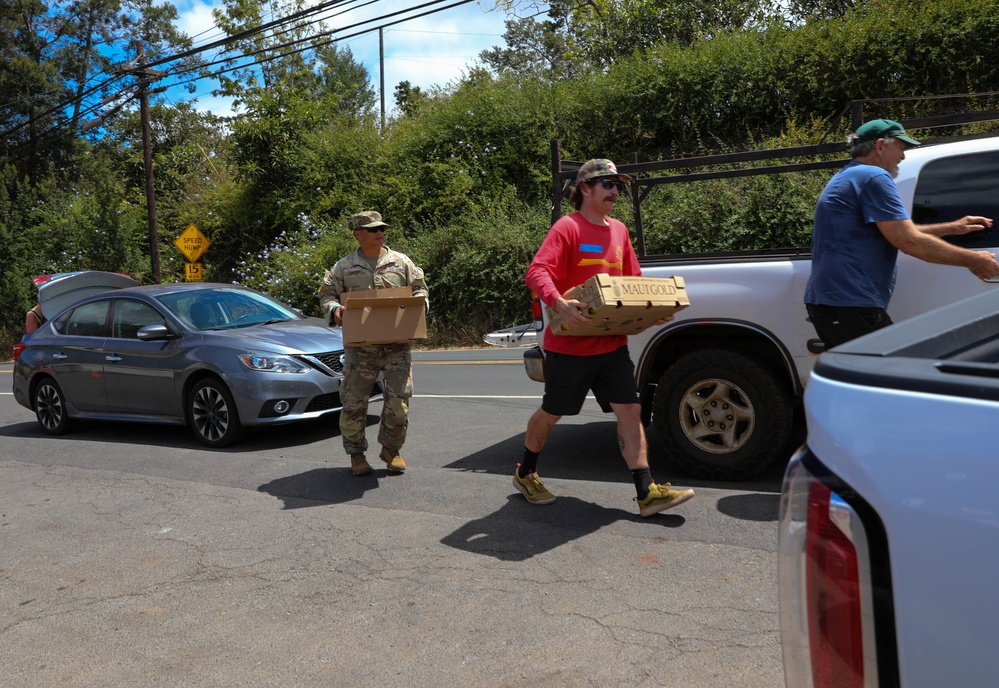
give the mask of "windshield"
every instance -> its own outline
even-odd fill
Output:
[[[301,317],[286,306],[260,293],[236,287],[220,287],[193,291],[183,291],[160,296],[159,301],[183,322],[196,329],[205,330],[236,328],[297,319]]]

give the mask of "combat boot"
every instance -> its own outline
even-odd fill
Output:
[[[372,468],[363,453],[351,454],[351,468],[353,475],[360,476],[368,474],[372,472]]]
[[[379,457],[386,462],[388,470],[395,473],[403,473],[406,469],[406,465],[404,460],[397,450],[391,450],[383,446]]]

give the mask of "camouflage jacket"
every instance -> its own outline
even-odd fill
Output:
[[[412,286],[414,296],[424,296],[427,301],[427,312],[429,312],[429,296],[423,270],[415,265],[409,257],[384,246],[374,271],[372,271],[370,262],[362,256],[358,250],[340,259],[333,268],[326,272],[318,293],[323,317],[332,324],[331,314],[335,304],[341,304],[340,295],[346,292],[375,289]]]

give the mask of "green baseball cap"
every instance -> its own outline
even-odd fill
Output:
[[[859,141],[866,142],[873,141],[883,138],[897,138],[908,144],[915,146],[921,145],[920,143],[907,135],[905,129],[899,122],[886,119],[878,119],[867,122],[857,129],[856,133]]]

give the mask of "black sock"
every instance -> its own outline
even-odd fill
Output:
[[[639,499],[645,499],[649,493],[649,487],[653,482],[649,468],[643,468],[630,471],[631,472],[637,491],[637,495]]]
[[[518,475],[522,478],[526,477],[531,472],[536,471],[537,463],[540,452],[533,452],[525,447],[523,460],[519,466]]]

